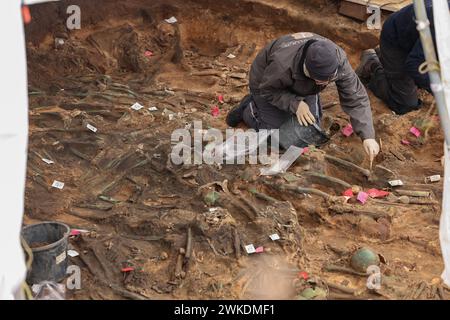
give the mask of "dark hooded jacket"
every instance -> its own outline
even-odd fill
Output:
[[[305,75],[303,65],[307,48],[314,41],[320,40],[331,41],[316,34],[310,33],[296,33],[298,34],[287,35],[273,41],[264,48],[257,56],[251,66],[249,84],[251,93],[263,97],[267,102],[284,111],[296,113],[299,102],[309,95],[319,94],[326,86],[318,86],[314,80]],[[354,130],[362,139],[375,138],[370,102],[366,90],[353,70],[343,49],[333,43],[336,48],[336,52],[339,64],[335,82],[339,95],[340,102],[343,109],[349,116]]]
[[[383,25],[381,33],[381,41],[385,41],[391,46],[393,46],[399,49],[405,53],[405,61],[404,66],[405,70],[414,80],[417,86],[431,92],[429,77],[427,73],[422,74],[418,71],[420,66],[425,60],[424,52],[421,43],[420,37],[415,19],[414,5],[411,4],[390,15]],[[436,45],[434,24],[433,17],[432,0],[426,0],[425,5],[428,18],[430,22],[430,28],[434,42]],[[447,0],[448,4],[450,9],[450,0]]]

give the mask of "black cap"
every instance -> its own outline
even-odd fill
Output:
[[[328,81],[332,79],[336,74],[338,67],[337,46],[333,42],[326,40],[318,40],[309,46],[306,53],[305,64],[311,78],[315,80],[324,81]]]

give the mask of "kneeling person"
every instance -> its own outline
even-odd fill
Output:
[[[422,104],[418,94],[418,87],[432,93],[428,73],[419,72],[421,66],[425,61],[425,57],[417,27],[414,5],[411,4],[390,15],[383,25],[381,32],[378,52],[374,49],[365,50],[361,57],[361,62],[356,72],[361,79],[368,84],[369,89],[379,98],[385,102],[389,108],[397,114],[402,115],[421,108]],[[433,16],[433,4],[431,0],[425,2],[427,15],[429,19],[433,42],[436,43]],[[446,1],[450,9],[450,0]]]
[[[251,67],[249,84],[250,94],[245,97],[238,106],[232,109],[227,116],[227,124],[232,127],[236,127],[243,120],[248,126],[257,130],[262,129],[279,129],[280,139],[280,145],[286,149],[293,145],[300,147],[311,145],[319,146],[329,140],[320,128],[320,122],[322,115],[319,93],[331,82],[335,82],[338,90],[340,102],[344,111],[350,116],[351,123],[356,133],[362,138],[365,151],[369,155],[371,162],[379,151],[379,146],[375,139],[375,135],[369,98],[364,87],[350,65],[344,51],[333,42],[321,36],[311,33],[298,33],[287,35],[273,41],[259,52]]]

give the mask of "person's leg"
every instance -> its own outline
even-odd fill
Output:
[[[256,129],[256,123],[259,125],[258,129],[277,129],[290,117],[290,113],[281,110],[269,103],[263,98],[257,95],[253,95],[253,102],[244,112],[244,121],[248,126]]]
[[[369,88],[375,95],[386,103],[389,108],[398,114],[403,114],[420,108],[420,103],[417,94],[417,88],[412,78],[408,76],[404,70],[404,65],[406,58],[406,54],[400,50],[382,41],[380,42],[380,63],[376,63],[372,65],[372,76],[369,84]]]
[[[274,106],[264,101],[261,97],[255,96],[254,98],[255,106],[247,108],[244,112],[244,120],[247,125],[253,128],[264,129],[279,129],[279,144],[282,148],[287,149],[292,145],[300,147],[305,147],[309,145],[314,145],[319,146],[328,141],[328,136],[320,129],[321,108],[319,95],[312,95],[305,98],[305,102],[310,106],[310,110],[316,119],[316,124],[308,126],[302,126],[295,115],[291,113],[282,111]]]
[[[261,124],[257,111],[255,102],[253,99],[244,110],[243,113],[243,120],[244,122],[247,126],[256,130],[266,128],[265,126]]]
[[[298,120],[296,115],[292,115],[279,127],[279,143],[282,148],[287,149],[292,145],[299,147],[306,147],[310,145],[320,146],[329,141],[329,137],[324,133],[320,126],[320,122],[322,114],[322,110],[319,95],[306,96],[305,100],[316,120],[316,123],[312,125],[306,126],[301,125]]]
[[[229,126],[234,127],[238,126],[243,120],[243,114],[248,105],[252,100],[252,98],[251,94],[248,94],[242,99],[240,103],[227,113],[226,122]]]

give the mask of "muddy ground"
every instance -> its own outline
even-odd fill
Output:
[[[328,299],[448,299],[449,291],[441,290],[439,278],[443,268],[438,235],[442,183],[425,184],[424,177],[444,173],[441,164],[443,138],[431,97],[423,94],[424,108],[402,117],[395,116],[377,99],[370,94],[378,138],[381,142],[382,150],[368,176],[369,163],[356,136],[344,137],[340,131],[349,121],[340,108],[335,88],[330,85],[320,96],[329,107],[325,111],[324,127],[332,136],[330,143],[301,157],[287,173],[274,177],[258,176],[260,165],[193,165],[176,166],[167,161],[171,149],[170,136],[174,129],[188,127],[195,120],[201,120],[205,130],[208,126],[225,130],[225,115],[247,92],[249,66],[260,48],[276,36],[301,31],[312,31],[333,39],[346,50],[352,64],[356,68],[361,50],[376,45],[378,31],[368,31],[363,24],[338,15],[335,1],[224,1],[111,1],[69,1],[80,5],[82,12],[82,30],[67,31],[65,27],[67,2],[32,6],[33,22],[26,28],[30,106],[30,132],[25,224],[54,219],[88,232],[71,239],[70,243],[81,255],[69,260],[82,268],[82,289],[68,292],[68,299],[212,299],[265,298],[296,299],[303,289],[317,286],[324,290]],[[346,271],[352,252],[363,245],[380,255],[383,284],[380,290],[366,290],[367,276]],[[394,191],[388,199],[369,200],[364,206],[351,199],[347,204],[341,196],[347,185],[357,185],[364,189],[377,188]],[[430,198],[409,198],[423,204],[400,203],[397,192],[388,188],[387,181],[396,178],[406,183],[401,189],[430,191]],[[263,253],[247,255],[243,246],[251,243],[265,248]],[[293,186],[314,188],[326,192],[326,196],[294,191]],[[350,161],[365,170],[351,169],[331,160],[331,156]],[[414,124],[428,133],[418,139],[407,132]],[[213,204],[205,202],[204,197],[214,191],[218,198]],[[50,187],[55,179],[66,183],[62,190]],[[163,21],[172,15],[179,20],[174,25]],[[129,108],[136,102],[146,107],[138,111]],[[276,232],[282,239],[273,242],[268,236]],[[216,104],[220,110],[217,117],[210,112]],[[53,159],[54,164],[46,164],[41,158]],[[87,128],[88,123],[98,129],[95,133]],[[410,145],[401,144],[401,139],[409,139]],[[217,100],[223,94],[224,104]],[[121,272],[131,266],[133,271]]]

